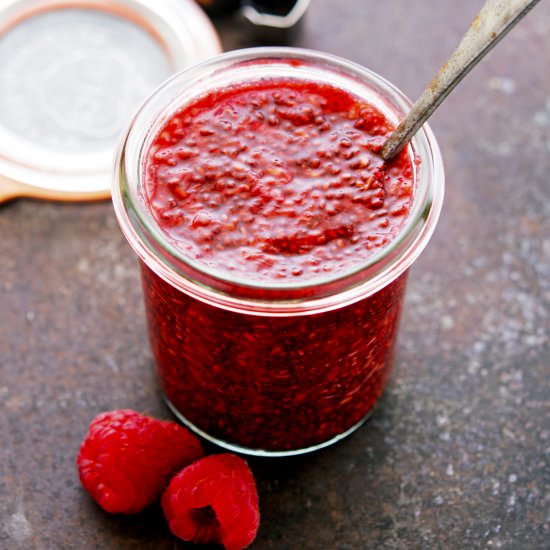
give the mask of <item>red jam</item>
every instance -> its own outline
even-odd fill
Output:
[[[176,409],[198,428],[217,439],[249,448],[279,451],[307,448],[327,441],[351,428],[365,417],[380,396],[390,371],[406,278],[405,274],[371,297],[335,311],[297,317],[263,317],[222,310],[189,297],[170,286],[142,264],[145,300],[153,351],[163,391]]]
[[[337,273],[364,262],[393,238],[407,218],[412,198],[412,167],[407,155],[403,154],[390,166],[386,166],[377,152],[391,125],[381,113],[353,96],[332,86],[315,83],[276,80],[243,85],[209,94],[176,113],[160,132],[152,145],[146,169],[146,187],[151,209],[160,226],[184,253],[204,266],[226,274],[264,282],[297,279],[303,281],[320,275]]]
[[[407,219],[413,198],[413,165],[407,152],[386,165],[377,154],[392,125],[381,113],[361,99],[327,84],[291,79],[272,79],[237,85],[208,93],[177,111],[158,132],[148,153],[144,170],[146,200],[160,228],[180,251],[202,269],[234,282],[235,289],[249,281],[259,285],[309,283],[337,276],[361,265],[393,239]],[[253,449],[281,451],[310,447],[328,441],[361,421],[379,398],[390,369],[406,274],[372,296],[330,312],[293,316],[261,316],[229,311],[198,301],[168,284],[143,265],[143,282],[153,350],[164,392],[183,417],[214,438]]]

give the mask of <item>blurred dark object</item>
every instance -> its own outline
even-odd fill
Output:
[[[292,40],[299,30],[310,0],[243,0],[239,15],[246,27],[252,32],[255,39],[261,42],[271,44],[281,42],[288,42]]]
[[[255,42],[267,44],[286,43],[292,41],[298,32],[305,13],[311,0],[197,0],[201,7],[211,16],[223,16],[235,12],[239,22]]]
[[[201,7],[208,13],[212,15],[219,15],[228,13],[236,11],[240,7],[241,1],[239,0],[197,0]]]

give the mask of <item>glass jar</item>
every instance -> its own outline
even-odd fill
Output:
[[[160,229],[148,207],[143,186],[144,163],[153,139],[172,114],[190,101],[212,90],[265,77],[278,77],[327,83],[343,89],[373,105],[394,125],[410,107],[410,101],[390,83],[369,70],[345,60],[319,52],[290,48],[255,48],[228,53],[188,69],[171,78],[149,98],[133,120],[117,157],[113,195],[115,210],[124,235],[140,260],[150,339],[160,383],[169,406],[182,422],[205,438],[225,448],[254,455],[277,456],[305,453],[338,441],[356,429],[367,418],[383,390],[391,368],[408,269],[426,245],[435,227],[443,201],[444,175],[439,147],[429,127],[425,125],[410,142],[408,153],[414,161],[414,201],[407,221],[395,238],[361,265],[311,280],[264,284],[228,275],[186,258]]]

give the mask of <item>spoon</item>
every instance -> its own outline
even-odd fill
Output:
[[[439,71],[410,110],[390,136],[381,149],[381,155],[384,160],[389,160],[399,153],[418,130],[455,87],[482,58],[489,52],[508,31],[536,5],[539,0],[487,0],[456,49],[448,60]]]

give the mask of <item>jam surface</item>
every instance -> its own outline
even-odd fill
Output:
[[[378,110],[356,97],[331,85],[307,81],[275,79],[236,85],[201,97],[174,114],[160,131],[151,146],[145,167],[145,189],[150,208],[161,228],[184,255],[206,267],[233,277],[263,282],[305,280],[337,273],[364,262],[398,233],[408,216],[413,196],[413,168],[409,154],[403,153],[390,164],[385,164],[377,152],[392,126]]]

